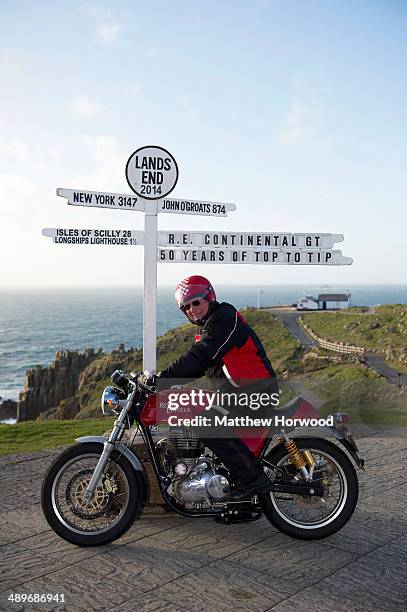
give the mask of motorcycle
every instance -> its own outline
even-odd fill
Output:
[[[263,515],[278,529],[292,537],[309,540],[327,537],[342,528],[354,512],[358,497],[358,481],[352,461],[363,470],[364,461],[347,426],[347,415],[339,412],[331,416],[333,425],[324,428],[347,452],[334,443],[322,437],[289,437],[287,433],[295,428],[258,428],[247,438],[238,433],[262,465],[272,485],[269,492],[238,503],[228,502],[229,495],[237,485],[228,470],[214,454],[208,451],[189,425],[169,426],[168,434],[156,442],[151,431],[157,420],[157,394],[153,379],[144,373],[128,375],[119,369],[112,374],[113,386],[106,387],[102,396],[102,414],[115,414],[117,418],[109,436],[87,436],[76,439],[77,444],[63,451],[50,466],[43,481],[41,497],[44,516],[54,531],[65,540],[80,546],[94,546],[113,541],[123,535],[140,516],[148,494],[148,483],[144,468],[132,446],[123,440],[124,432],[136,424],[146,445],[162,496],[169,509],[183,516],[195,518],[212,517],[225,524],[241,521],[255,521]],[[296,397],[277,412],[287,422],[303,418],[320,418],[314,408],[301,397]]]

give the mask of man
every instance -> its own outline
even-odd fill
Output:
[[[256,388],[269,393],[278,393],[278,386],[276,376],[260,340],[241,314],[230,304],[217,302],[215,292],[209,280],[204,277],[195,275],[184,279],[176,286],[175,297],[178,306],[193,324],[199,326],[195,344],[162,372],[157,375],[161,378],[182,379],[194,379],[205,375],[221,384],[222,392],[229,391],[244,390],[248,393]],[[239,482],[238,488],[233,491],[229,500],[239,502],[270,490],[270,482],[259,463],[249,449],[240,439],[228,432],[228,437],[219,438],[206,438],[204,432],[200,428],[198,436],[219,458]]]

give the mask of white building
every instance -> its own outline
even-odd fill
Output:
[[[297,304],[297,310],[325,310],[346,308],[350,306],[351,302],[351,295],[349,291],[345,293],[319,293],[317,297],[303,294],[303,297],[298,299]]]

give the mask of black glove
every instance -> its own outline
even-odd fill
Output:
[[[146,371],[140,373],[136,376],[136,380],[137,384],[150,393],[154,393],[156,390],[156,375],[152,374],[146,370]]]

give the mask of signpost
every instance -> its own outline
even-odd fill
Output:
[[[134,230],[60,228],[44,228],[42,234],[51,238],[55,244],[93,244],[117,246],[144,245],[143,368],[155,373],[156,365],[156,312],[157,290],[157,263],[243,264],[282,265],[350,265],[353,259],[342,255],[341,251],[331,249],[337,243],[343,241],[343,234],[315,233],[286,233],[272,232],[266,233],[195,231],[187,232],[157,231],[157,213],[165,213],[223,217],[228,216],[228,212],[236,210],[236,204],[189,199],[177,199],[167,198],[178,182],[178,166],[173,156],[163,147],[148,146],[137,149],[129,158],[126,165],[126,179],[135,195],[57,188],[57,195],[67,198],[69,205],[95,207],[144,212],[144,231]]]

